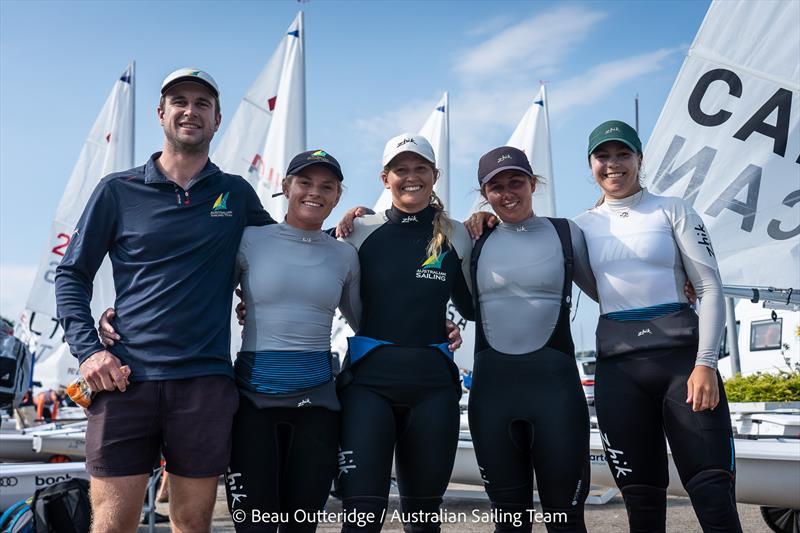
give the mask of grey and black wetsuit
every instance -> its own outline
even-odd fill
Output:
[[[697,213],[683,199],[654,195],[644,190],[621,200],[610,199],[575,218],[584,231],[593,271],[597,281],[601,314],[597,332],[598,355],[595,392],[597,414],[608,463],[623,494],[632,531],[664,532],[668,475],[665,433],[682,482],[689,495],[704,532],[741,532],[734,495],[734,452],[729,412],[722,381],[717,373],[720,401],[716,409],[693,412],[687,401],[687,380],[697,364],[715,369],[724,316],[722,288],[715,256],[705,225]],[[682,288],[687,278],[693,283],[700,301],[699,318],[687,304]]]
[[[363,319],[350,343],[349,354],[338,380],[342,407],[341,444],[338,479],[345,510],[371,513],[378,518],[360,529],[356,523],[345,523],[344,531],[379,531],[382,526],[380,517],[387,504],[393,457],[404,513],[437,513],[450,477],[458,441],[460,387],[457,369],[448,350],[445,321],[448,299],[452,298],[466,318],[472,315],[467,275],[471,241],[462,224],[453,221],[449,240],[437,257],[428,256],[426,248],[432,236],[435,211],[431,207],[410,215],[393,207],[385,212],[355,220],[354,233],[346,240],[358,250],[362,276]],[[439,523],[433,519],[406,525],[412,531],[439,531]]]
[[[573,278],[590,297],[595,298],[595,283],[591,273],[582,231],[564,219],[534,217],[517,224],[500,223],[494,231],[484,233],[473,249],[472,272],[477,304],[475,357],[469,407],[469,421],[476,455],[486,489],[498,516],[496,531],[530,531],[532,527],[527,510],[533,508],[533,473],[544,512],[566,513],[567,522],[547,524],[548,531],[585,531],[583,507],[589,488],[589,425],[587,405],[577,370],[569,322],[569,313]]]
[[[293,522],[295,510],[316,511],[323,508],[336,471],[339,409],[331,367],[330,339],[333,316],[338,306],[352,327],[357,327],[361,311],[359,262],[353,248],[320,231],[307,231],[283,224],[245,229],[237,257],[237,267],[247,310],[242,347],[233,366],[241,396],[239,409],[234,419],[232,456],[226,482],[229,511],[244,510],[246,519],[235,524],[237,531],[276,531],[278,524],[251,523],[252,511],[282,513],[292,531],[315,531],[314,521]]]

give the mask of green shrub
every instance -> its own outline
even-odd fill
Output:
[[[800,401],[800,371],[793,369],[789,371],[782,371],[777,374],[756,374],[748,376],[742,376],[738,374],[724,383],[726,395],[729,402],[737,402]]]

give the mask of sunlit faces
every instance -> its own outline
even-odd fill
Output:
[[[283,190],[288,199],[288,206],[286,222],[295,227],[306,230],[319,230],[324,222],[338,202],[341,194],[341,183],[332,171],[323,165],[312,165],[303,169],[301,174],[293,176],[284,181]]]
[[[167,143],[179,152],[198,152],[207,151],[214,134],[219,128],[221,117],[216,107],[214,97],[208,89],[198,83],[184,82],[176,85],[168,90],[165,96],[163,108],[159,106],[157,113],[165,133]]]
[[[497,174],[482,187],[482,193],[500,219],[506,223],[519,223],[533,216],[532,201],[532,195],[535,189],[534,179],[518,170],[509,169]]]
[[[428,206],[433,186],[436,180],[436,172],[432,163],[412,152],[404,152],[393,158],[388,165],[388,170],[381,175],[385,187],[391,191],[393,205],[404,212],[411,213],[419,212]]]
[[[601,188],[606,196],[617,199],[629,196],[641,190],[638,179],[641,162],[641,156],[624,143],[617,141],[609,141],[598,146],[590,156],[590,164],[593,176],[595,180]]]

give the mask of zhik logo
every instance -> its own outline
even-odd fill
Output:
[[[505,154],[496,160],[498,164],[506,160],[512,159],[512,156],[509,154]]]
[[[412,138],[405,138],[397,144],[397,148],[409,143],[417,144],[415,140]]]

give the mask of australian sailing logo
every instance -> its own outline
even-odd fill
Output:
[[[442,269],[442,262],[449,251],[444,251],[437,256],[433,254],[424,261],[421,266],[416,272],[416,278],[433,279],[435,280],[446,281],[446,273]]]
[[[229,196],[229,192],[225,192],[220,194],[215,201],[212,207],[210,214],[211,217],[229,217],[233,216],[233,212],[227,208],[227,201]]]

